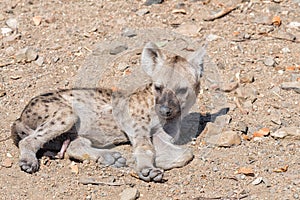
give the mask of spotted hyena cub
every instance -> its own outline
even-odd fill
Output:
[[[126,142],[130,142],[133,148],[133,152],[136,163],[136,170],[140,178],[146,181],[162,181],[164,170],[186,165],[194,156],[189,149],[172,144],[178,139],[181,121],[195,102],[199,88],[199,79],[202,75],[204,50],[195,51],[188,60],[177,55],[163,54],[159,48],[153,43],[149,43],[144,47],[141,57],[141,64],[143,69],[152,79],[152,83],[142,87],[131,93],[124,91],[113,91],[109,89],[96,88],[90,89],[85,88],[61,90],[40,95],[32,99],[22,112],[21,117],[12,124],[12,138],[20,150],[20,157],[19,164],[22,170],[29,173],[36,172],[39,168],[39,163],[36,154],[39,149],[47,149],[60,151],[58,156],[62,157],[65,151],[70,158],[80,160],[91,159],[101,164],[121,167],[126,165],[126,161],[119,152],[114,151],[111,147]]]

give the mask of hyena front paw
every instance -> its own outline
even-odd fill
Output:
[[[120,167],[122,167],[126,165],[126,159],[118,152],[106,152],[98,159],[98,163],[102,164],[106,166]]]
[[[20,159],[19,161],[19,165],[21,169],[22,170],[28,173],[33,173],[37,171],[38,171],[39,167],[39,162],[35,155],[36,154],[23,154]]]
[[[164,172],[162,169],[158,168],[155,168],[148,167],[141,169],[138,173],[139,177],[143,180],[147,182],[154,181],[154,182],[158,182],[162,181]]]

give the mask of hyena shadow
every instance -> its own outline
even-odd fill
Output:
[[[223,108],[218,111],[219,112],[213,113],[208,113],[205,115],[201,115],[200,113],[194,112],[190,113],[186,116],[183,118],[180,131],[180,135],[179,139],[174,143],[178,145],[182,145],[186,144],[190,142],[199,136],[205,128],[207,123],[210,122],[214,122],[217,117],[220,116],[228,114],[229,108]]]

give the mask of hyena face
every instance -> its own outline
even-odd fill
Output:
[[[153,44],[151,43],[147,45],[142,54],[142,66],[145,72],[152,77],[153,83],[153,87],[155,98],[155,110],[157,114],[161,119],[170,120],[176,118],[185,116],[190,108],[195,103],[200,84],[199,79],[201,76],[203,68],[203,60],[204,50],[196,52],[192,55],[190,59],[186,59],[177,55],[170,55],[162,54],[160,50]]]

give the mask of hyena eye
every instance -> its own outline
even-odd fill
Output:
[[[189,88],[184,87],[186,88],[180,88],[176,90],[176,94],[179,95],[183,95],[187,93],[188,89]]]

